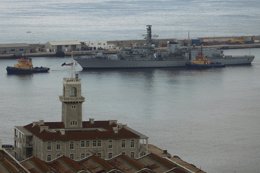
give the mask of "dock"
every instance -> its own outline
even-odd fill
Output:
[[[142,46],[146,44],[146,40],[125,40],[103,41],[79,41],[75,40],[73,41],[58,41],[48,42],[44,44],[13,43],[4,44],[0,44],[0,59],[9,59],[16,58],[22,55],[29,57],[57,57],[72,56],[70,55],[76,56],[93,55],[101,51],[104,54],[114,54],[118,52],[121,48],[126,47],[137,47]],[[156,48],[166,48],[169,41],[170,42],[177,42],[184,46],[192,45],[194,47],[199,46],[215,48],[220,49],[241,49],[256,48],[260,48],[260,36],[234,36],[230,37],[205,37],[193,39],[177,39],[171,38],[157,39],[153,39],[152,42]]]

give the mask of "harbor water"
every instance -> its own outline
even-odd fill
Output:
[[[66,40],[78,40],[82,41],[97,40],[110,40],[143,39],[145,31],[145,26],[148,24],[153,25],[153,35],[159,35],[159,38],[187,38],[189,31],[192,38],[204,36],[229,36],[252,35],[260,35],[260,9],[260,0],[161,0],[55,0],[39,0],[35,1],[29,0],[1,0],[0,3],[0,43],[19,42],[46,43],[47,41]]]
[[[259,125],[260,99],[260,49],[244,49],[242,50],[226,50],[225,54],[249,54],[257,56],[251,66],[238,66],[204,70],[166,69],[91,71],[81,71],[80,66],[75,67],[82,81],[82,92],[86,100],[83,106],[83,120],[93,118],[97,120],[104,120],[115,119],[149,136],[149,142],[169,151],[172,155],[176,155],[208,172],[216,173],[221,172],[260,172],[260,129]],[[30,123],[37,120],[54,121],[61,121],[61,103],[57,97],[62,94],[62,79],[71,75],[70,67],[62,67],[61,63],[70,62],[70,58],[42,58],[33,58],[34,66],[47,66],[51,68],[50,72],[46,74],[36,74],[23,76],[7,75],[4,67],[15,64],[17,60],[0,60],[1,95],[0,104],[0,137],[3,143],[13,143],[13,127]]]
[[[260,114],[260,49],[226,50],[226,54],[240,55],[249,54],[257,56],[251,66],[242,66],[203,70],[165,69],[130,70],[96,71],[81,71],[81,67],[76,67],[82,80],[82,92],[86,99],[83,108],[83,120],[94,118],[98,120],[115,119],[149,136],[149,142],[168,150],[171,154],[176,155],[210,173],[229,172],[242,173],[246,172],[255,173],[260,172]],[[36,0],[0,0],[0,43],[44,43],[48,41],[75,40],[85,41],[94,40],[109,40],[142,39],[147,24],[153,25],[153,34],[157,34],[161,38],[186,38],[189,31],[192,38],[204,36],[223,36],[260,35],[260,0],[209,0],[205,1],[193,0],[93,0]],[[36,74],[24,76],[6,75],[6,66],[15,64],[17,60],[0,60],[0,138],[4,144],[13,144],[13,126],[24,125],[42,119],[46,121],[61,121],[61,104],[58,97],[62,92],[62,78],[70,76],[70,67],[60,67],[63,62],[69,62],[70,58],[48,58],[42,57],[33,59],[34,66],[47,66],[51,68],[50,73],[46,74]]]

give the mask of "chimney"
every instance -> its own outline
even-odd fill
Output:
[[[37,125],[44,125],[44,120],[38,120],[40,121],[36,121],[32,123],[33,125],[33,127]]]
[[[90,124],[94,124],[94,118],[90,118],[89,120]]]
[[[33,128],[36,124],[37,126],[37,122],[33,122],[32,125]]]
[[[48,130],[48,126],[40,126],[40,133],[45,130]]]
[[[117,120],[109,120],[109,125],[117,124]]]
[[[118,134],[118,127],[116,126],[117,127],[113,127],[113,130],[115,134]]]
[[[39,122],[39,125],[44,125],[44,120],[39,120],[38,124]]]
[[[117,125],[119,130],[127,126],[126,124],[122,124],[120,123]]]
[[[60,129],[60,131],[61,135],[65,135],[65,129]]]

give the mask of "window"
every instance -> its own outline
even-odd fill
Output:
[[[96,140],[93,140],[93,147],[96,147]]]
[[[114,141],[110,140],[109,141],[108,148],[112,149],[111,148],[113,147],[113,143],[112,142]]]
[[[81,159],[84,159],[85,157],[85,153],[82,153],[81,155]]]
[[[70,149],[74,149],[74,142],[70,142],[70,147],[69,145]]]
[[[74,154],[70,154],[70,159],[74,159]]]
[[[73,110],[74,109],[77,107],[74,105],[71,106]]]
[[[135,153],[133,152],[131,152],[131,158],[134,158],[135,157]]]
[[[112,158],[112,153],[108,153],[108,157],[109,159]]]
[[[124,148],[126,147],[125,142],[125,140],[122,140],[121,147]]]
[[[51,161],[51,155],[47,155],[47,161]]]
[[[60,152],[58,155],[57,153],[57,158],[61,156]]]
[[[81,147],[85,147],[85,141],[82,140],[81,143]]]
[[[78,124],[77,121],[71,121],[70,124],[73,125],[77,125]]]
[[[59,143],[57,143],[56,148],[56,150],[60,150],[61,148],[61,147]]]
[[[97,156],[100,157],[101,157],[101,153],[97,153]]]
[[[131,140],[130,143],[130,147],[132,148],[136,147],[135,146],[134,140]]]
[[[127,153],[123,152],[122,151],[122,155],[125,155]]]
[[[76,97],[78,95],[76,95],[77,93],[77,89],[74,87],[73,86],[70,90],[70,96],[72,97]]]
[[[48,142],[47,145],[47,150],[51,150],[51,142]]]
[[[86,147],[89,147],[89,141],[86,141]]]
[[[101,140],[98,140],[97,142],[97,146],[101,147]]]

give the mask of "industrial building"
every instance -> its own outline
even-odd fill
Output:
[[[23,43],[13,43],[11,44],[0,44],[0,54],[4,54],[19,55],[27,53],[30,53],[31,52],[31,48],[29,44]]]
[[[72,41],[51,41],[46,43],[45,46],[47,52],[63,52],[80,51],[81,49],[81,45],[82,45],[80,41],[74,40]]]

